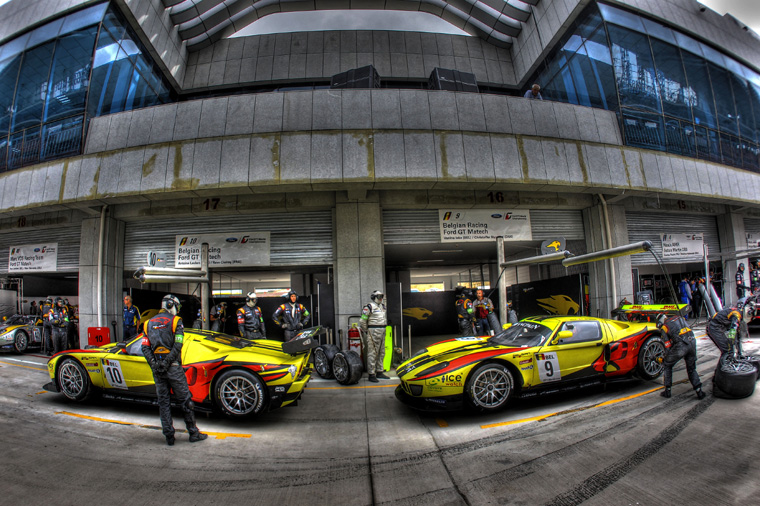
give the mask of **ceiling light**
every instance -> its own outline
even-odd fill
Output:
[[[464,251],[460,249],[455,249],[453,250],[432,250],[432,253],[459,253]]]
[[[417,263],[429,263],[438,262],[442,262],[445,260],[441,259],[431,259],[427,260],[417,260]]]

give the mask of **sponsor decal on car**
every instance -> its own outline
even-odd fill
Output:
[[[462,382],[463,378],[461,374],[446,374],[441,377],[441,382],[443,386],[450,387],[462,387],[463,383]]]
[[[459,341],[477,341],[481,338],[475,337],[461,337],[454,340]]]
[[[521,370],[525,371],[530,370],[534,369],[533,368],[533,365],[532,365],[525,367],[521,367]]]
[[[285,388],[282,386],[279,386],[275,387],[275,392],[285,392]]]
[[[530,359],[526,360],[523,360],[519,362],[520,365],[531,364],[532,362],[532,360]]]

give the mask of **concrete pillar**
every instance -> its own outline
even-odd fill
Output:
[[[729,212],[723,215],[717,216],[717,222],[722,253],[732,254],[739,250],[747,250],[747,243],[743,216]],[[735,303],[738,299],[736,293],[736,282],[735,277],[740,263],[744,263],[744,278],[746,287],[751,285],[749,275],[750,271],[749,258],[745,257],[737,257],[736,259],[722,260],[723,278],[723,293],[718,293],[723,299],[724,306]],[[718,253],[710,251],[709,254],[711,258]],[[716,285],[716,291],[720,290]]]
[[[621,256],[613,259],[589,263],[589,292],[591,312],[591,316],[609,318],[611,310],[617,307],[619,301],[625,297],[633,301],[633,288],[630,256]],[[607,212],[611,241],[607,241],[604,208],[600,203],[583,211],[584,227],[586,234],[586,248],[589,253],[613,247],[625,245],[629,243],[624,207],[607,204]],[[615,292],[613,296],[613,271],[610,266],[611,261],[614,265]]]
[[[335,225],[336,229],[335,254],[335,301],[336,327],[347,332],[349,316],[355,316],[360,314],[362,306],[370,301],[370,296],[373,290],[385,290],[384,253],[382,230],[382,214],[376,192],[369,192],[366,198],[360,201],[348,199],[344,196],[338,195],[336,204]]]
[[[123,222],[112,218],[106,213],[105,218],[102,273],[101,302],[102,318],[100,324],[110,329],[112,333],[112,341],[122,341],[122,310],[123,258],[125,227]],[[79,284],[79,317],[80,345],[87,345],[87,328],[100,326],[97,320],[98,269],[98,257],[101,217],[83,219],[80,243]],[[112,321],[116,321],[117,336],[113,335]]]

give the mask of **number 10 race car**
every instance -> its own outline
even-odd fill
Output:
[[[654,323],[635,323],[578,316],[538,316],[524,319],[492,337],[463,337],[440,342],[422,350],[396,369],[401,382],[396,391],[396,398],[414,408],[432,410],[460,409],[468,406],[480,411],[494,411],[504,407],[512,397],[528,397],[635,376],[649,380],[657,378],[662,372],[666,345]]]
[[[300,397],[311,376],[311,365],[309,361],[312,349],[319,345],[317,338],[321,327],[314,327],[304,330],[288,343],[270,340],[250,340],[215,332],[185,328],[181,360],[196,409],[208,411],[214,409],[231,418],[240,419],[251,417],[276,408],[295,403]],[[155,403],[156,391],[151,369],[141,351],[142,333],[128,343],[111,343],[98,348],[65,351],[57,354],[48,361],[49,374],[52,381],[44,386],[45,390],[62,393],[69,400],[80,401],[96,393],[111,399]]]

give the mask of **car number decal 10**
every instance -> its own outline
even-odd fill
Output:
[[[116,360],[106,359],[104,362],[105,379],[110,386],[114,388],[127,389],[127,387],[121,368],[120,361]]]
[[[556,353],[540,353],[536,355],[537,366],[541,382],[545,383],[557,381],[561,380],[561,374],[557,356]]]

